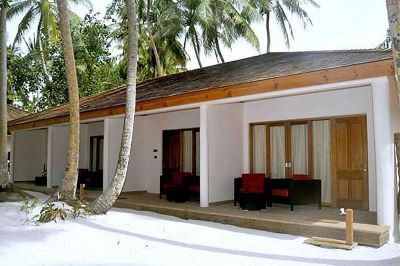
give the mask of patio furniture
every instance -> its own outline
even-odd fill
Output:
[[[266,185],[265,179],[265,175],[262,173],[250,173],[246,174],[243,174],[242,177],[235,178],[234,183],[234,205],[236,206],[237,202],[239,202],[240,206],[249,205],[251,200],[257,201],[252,204],[259,206],[261,201],[266,202],[266,191],[265,183]],[[256,193],[258,195],[252,195]]]
[[[187,190],[188,194],[188,197],[193,198],[199,199],[200,197],[200,177],[196,175],[192,175],[188,176],[185,176],[183,182],[183,187]]]
[[[47,184],[47,176],[36,176],[35,179],[35,183],[34,181],[35,186],[46,186]]]
[[[265,193],[261,192],[262,193],[243,193],[241,194],[241,198],[239,204],[241,209],[248,210],[261,210],[266,208],[266,204]]]
[[[191,175],[191,173],[185,172],[175,172],[170,175],[164,175],[160,176],[160,192],[159,197],[162,198],[162,195],[166,195],[167,190],[172,187],[174,188],[177,187],[182,187],[183,189],[184,183],[184,178]]]
[[[173,201],[178,203],[182,203],[187,201],[188,199],[188,195],[187,191],[184,187],[178,186],[173,186],[166,189],[166,197],[168,201]]]
[[[293,211],[295,205],[318,204],[318,208],[321,209],[321,180],[315,179],[311,179],[311,177],[307,175],[293,175],[293,178],[281,179],[268,179],[266,186],[268,190],[267,195],[267,203],[268,207],[272,207],[272,203],[279,203],[286,204],[290,205],[290,210]]]

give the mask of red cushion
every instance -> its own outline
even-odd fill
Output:
[[[172,183],[177,184],[175,185],[180,185],[180,187],[183,183],[183,178],[186,176],[190,176],[191,174],[192,173],[182,172],[176,172],[172,173]]]
[[[248,190],[247,189],[242,187],[242,188],[239,189],[240,192],[245,193],[243,192],[248,192]]]
[[[306,174],[293,174],[293,180],[310,180],[311,178],[311,176]]]
[[[264,192],[264,188],[265,176],[263,173],[254,173],[250,174],[243,174],[242,177],[242,188],[246,190],[246,192],[255,193],[259,193]]]
[[[192,193],[193,192],[199,193],[200,191],[200,186],[198,185],[192,185],[194,186],[190,186],[189,189]]]
[[[272,189],[272,191],[271,192],[273,196],[288,197],[289,197],[289,190],[287,189]]]
[[[166,190],[170,188],[174,188],[178,186],[178,185],[170,183],[166,184],[163,184],[163,189]]]

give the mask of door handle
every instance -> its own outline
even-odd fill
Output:
[[[369,171],[368,170],[368,167],[365,163],[363,170],[365,172]]]

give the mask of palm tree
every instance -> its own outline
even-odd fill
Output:
[[[294,39],[294,35],[292,25],[288,18],[288,13],[296,16],[303,23],[304,28],[309,24],[313,24],[308,14],[302,6],[305,5],[310,4],[315,7],[319,7],[319,5],[313,0],[250,0],[247,8],[247,12],[254,14],[252,8],[257,9],[261,17],[265,17],[265,22],[267,38],[267,52],[270,52],[271,42],[271,34],[270,30],[271,16],[271,12],[275,15],[276,21],[280,28],[285,40],[287,47],[290,47],[290,38]],[[257,18],[253,16],[252,19],[257,20]]]
[[[125,0],[125,4],[127,16],[128,28],[128,39],[127,43],[128,47],[128,62],[127,85],[127,92],[125,112],[125,117],[120,149],[118,161],[115,175],[107,190],[94,201],[90,204],[91,211],[95,214],[104,214],[111,208],[121,193],[125,182],[130,157],[133,134],[136,103],[136,76],[137,68],[138,46],[138,36],[135,0]]]
[[[223,62],[225,61],[221,51],[221,41],[226,47],[231,48],[234,42],[239,38],[243,38],[251,44],[255,48],[259,49],[259,42],[257,37],[250,24],[248,17],[243,16],[242,9],[247,6],[247,1],[217,0],[204,1],[198,0],[180,0],[178,4],[184,19],[185,30],[184,47],[186,47],[187,41],[191,43],[193,47],[199,66],[202,67],[200,56],[202,47],[206,54],[215,54],[217,59]]]
[[[6,0],[2,0],[0,3],[0,69],[0,188],[7,187],[10,183],[8,172],[7,155],[7,35],[6,20],[8,9],[8,4]]]
[[[8,18],[11,19],[24,13],[23,17],[19,25],[15,38],[13,42],[13,46],[19,44],[28,31],[32,28],[33,25],[38,19],[36,35],[36,46],[40,52],[41,55],[42,67],[48,84],[51,78],[48,72],[46,63],[47,57],[47,46],[49,42],[57,42],[60,36],[60,32],[58,27],[57,8],[54,0],[23,0],[15,3],[11,6],[8,14]],[[72,4],[81,4],[91,8],[90,0],[68,0]],[[79,20],[79,17],[72,10],[68,8],[69,15],[72,20]]]
[[[80,116],[79,111],[79,94],[76,70],[71,33],[69,16],[69,12],[67,4],[67,0],[57,0],[57,4],[60,22],[59,24],[62,43],[63,47],[68,88],[70,118],[69,129],[70,136],[69,137],[69,145],[67,163],[65,174],[62,184],[58,189],[59,197],[68,202],[75,198],[78,175],[79,153],[79,126],[80,128],[79,120]]]
[[[187,55],[184,48],[180,42],[180,34],[183,29],[181,15],[176,4],[168,0],[137,0],[138,33],[140,37],[138,47],[138,80],[149,79],[175,73],[185,69],[187,59]],[[126,74],[127,60],[126,56],[127,46],[127,29],[126,25],[127,17],[126,10],[120,0],[114,0],[107,12],[108,16],[116,15],[117,17],[113,34],[116,40],[121,43],[121,47],[124,52],[123,57],[119,65],[125,75]]]

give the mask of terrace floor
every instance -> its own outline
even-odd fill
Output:
[[[317,206],[308,205],[306,206],[295,206],[294,211],[290,211],[289,206],[274,204],[273,206],[261,211],[247,211],[243,210],[229,202],[223,204],[211,206],[207,208],[201,208],[198,201],[189,201],[182,203],[169,202],[164,198],[161,200],[157,194],[130,192],[122,193],[114,207],[132,209],[140,211],[146,211],[178,217],[184,219],[200,220],[220,223],[278,233],[282,233],[310,237],[314,236],[338,239],[345,239],[345,225],[344,218],[339,216],[339,209],[330,207],[323,207],[319,210]],[[354,227],[354,239],[361,244],[372,246],[380,246],[386,243],[389,239],[389,228],[385,226],[380,226],[376,225],[376,213],[374,212],[355,210],[354,217],[355,222]],[[54,188],[38,187],[28,183],[17,183],[22,189],[31,190],[48,194],[54,192]],[[103,191],[100,190],[85,190],[87,200],[93,199]]]

